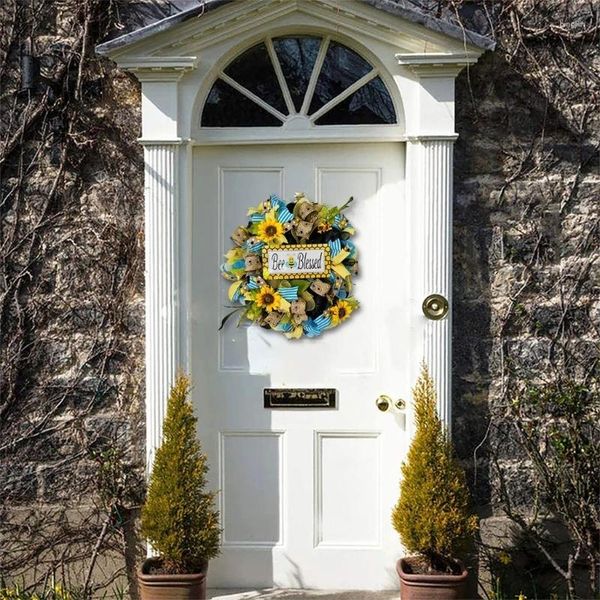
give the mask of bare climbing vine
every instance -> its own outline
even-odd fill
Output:
[[[116,587],[135,598],[135,587],[129,585],[138,549],[134,520],[142,493],[143,387],[143,284],[142,161],[132,124],[137,122],[138,85],[94,56],[94,44],[122,25],[129,4],[123,0],[3,0],[0,11],[0,574],[33,587],[53,573],[59,581],[79,586],[84,597],[97,597]],[[595,453],[587,464],[578,450],[598,439],[598,377],[600,302],[599,230],[600,58],[598,3],[585,0],[404,0],[469,29],[485,30],[497,40],[497,50],[463,73],[458,81],[458,131],[455,216],[455,310],[470,315],[468,332],[455,323],[454,348],[467,347],[455,367],[455,437],[464,459],[472,455],[474,495],[514,525],[514,538],[523,539],[550,564],[572,598],[598,588],[598,540],[597,489],[582,485],[598,465]],[[531,567],[506,559],[506,546],[494,543],[486,547],[512,574]],[[138,10],[170,14],[169,2],[147,0]],[[566,398],[586,405],[581,413],[550,405]],[[547,524],[558,523],[566,532],[566,546]],[[541,586],[539,560],[531,574]],[[550,395],[551,390],[572,390],[573,394]]]
[[[142,173],[140,152],[135,142],[138,95],[137,83],[94,56],[94,45],[118,24],[124,3],[113,0],[6,0],[0,4],[0,557],[0,576],[33,589],[52,576],[87,599],[118,591],[135,598],[135,586],[130,586],[140,548],[135,531],[135,519],[143,491],[143,377],[142,373],[143,311],[141,304],[143,270]]]
[[[464,173],[458,175],[457,192],[468,197],[476,182],[479,219],[474,226],[485,230],[484,236],[459,222],[460,232],[486,239],[488,255],[478,266],[486,272],[483,286],[457,292],[470,311],[477,303],[469,299],[469,293],[483,292],[489,313],[484,342],[487,364],[487,398],[481,430],[483,437],[472,447],[474,459],[474,488],[487,478],[488,491],[483,500],[489,502],[495,515],[504,515],[512,525],[506,529],[508,540],[483,550],[504,561],[505,578],[496,578],[493,594],[519,594],[526,584],[528,597],[596,597],[600,590],[600,419],[600,302],[600,206],[597,193],[600,177],[600,6],[594,2],[574,0],[510,0],[503,2],[440,2],[437,9],[452,12],[457,20],[484,18],[498,46],[475,80],[472,73],[465,73],[467,96],[472,100],[457,118],[465,131],[462,145]],[[515,544],[530,555],[530,562],[513,563],[504,551]],[[490,151],[488,164],[471,165],[477,162],[478,143]]]

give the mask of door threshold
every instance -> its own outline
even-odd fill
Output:
[[[272,588],[268,589],[209,589],[207,597],[212,600],[259,600],[263,599],[276,600],[378,600],[398,600],[399,596],[399,591],[390,590],[386,591],[329,591],[311,590],[291,589]]]

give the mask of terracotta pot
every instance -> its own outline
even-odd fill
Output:
[[[401,586],[401,600],[460,600],[466,598],[465,591],[468,573],[462,562],[456,561],[463,572],[458,575],[432,575],[411,573],[408,564],[404,558],[397,561],[396,568],[397,572],[400,578]]]
[[[138,580],[141,600],[206,600],[206,580],[208,563],[201,573],[174,575],[160,574],[152,575],[147,573],[152,565],[160,562],[159,558],[151,558],[146,560],[138,571]]]

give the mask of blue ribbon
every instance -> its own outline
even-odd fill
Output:
[[[331,316],[322,314],[314,320],[315,324],[322,329],[324,329],[330,326],[331,322]]]
[[[356,248],[353,242],[349,240],[345,240],[343,245],[350,253],[348,257],[349,258],[354,258],[356,255]]]
[[[250,221],[254,223],[258,223],[264,221],[265,219],[265,214],[261,213],[253,213],[250,217]]]
[[[270,196],[270,200],[272,207],[274,207],[277,213],[277,218],[280,223],[286,223],[290,221],[294,218],[293,214],[289,211],[285,202],[281,198],[274,194]]]
[[[247,288],[251,290],[255,290],[260,289],[260,286],[257,281],[255,277],[250,277],[247,283]]]
[[[309,337],[316,337],[320,335],[331,323],[331,317],[323,314],[315,319],[309,319],[304,323],[303,327],[305,334]]]
[[[280,206],[286,207],[286,205],[285,201],[281,199],[278,195],[274,194],[272,194],[269,199],[270,199],[271,205],[277,207],[282,207]]]
[[[277,291],[285,300],[289,301],[293,301],[298,299],[298,287],[290,287],[288,288],[284,287],[280,287]]]
[[[294,216],[285,205],[283,206],[279,206],[277,210],[277,218],[279,222],[283,224],[293,220]]]
[[[245,304],[245,298],[241,290],[241,286],[239,286],[234,294],[232,298],[233,302],[238,302],[241,304]]]
[[[331,256],[334,257],[341,252],[341,242],[340,238],[335,240],[331,240],[328,242],[331,252]]]
[[[244,248],[253,253],[257,253],[263,248],[264,244],[264,242],[258,242],[254,244],[250,244],[246,241],[245,243],[244,241]]]
[[[275,329],[286,333],[292,331],[293,327],[292,323],[288,321],[284,323],[280,323]]]
[[[333,226],[337,228],[338,229],[342,229],[342,221],[345,220],[346,222],[344,228],[352,227],[350,223],[346,217],[340,213],[334,217]]]

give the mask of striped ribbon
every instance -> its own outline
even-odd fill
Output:
[[[276,329],[286,333],[292,331],[293,327],[292,323],[288,321],[284,323],[280,323],[276,328]]]
[[[248,242],[244,242],[244,247],[249,251],[255,253],[259,252],[263,247],[264,246],[264,242],[258,242],[254,244],[248,244]]]
[[[281,199],[278,195],[274,194],[273,194],[269,197],[272,206],[280,207],[281,206],[285,207],[286,205],[285,201]]]
[[[335,240],[330,240],[328,243],[331,250],[331,254],[333,258],[334,257],[341,252],[341,242],[340,238]]]
[[[277,218],[280,223],[286,223],[290,221],[294,218],[293,214],[289,211],[285,202],[281,198],[276,195],[271,195],[270,197],[271,205],[276,209],[277,213]]]
[[[247,284],[247,288],[251,290],[255,290],[260,289],[260,286],[257,281],[255,277],[250,277]]]
[[[277,218],[280,223],[287,223],[292,220],[293,220],[294,216],[285,205],[278,207],[277,212]]]
[[[286,288],[281,286],[277,291],[284,299],[289,301],[293,301],[298,299],[298,287],[292,287]]]
[[[315,319],[309,319],[304,323],[303,327],[305,334],[309,337],[316,337],[320,335],[331,323],[331,317],[322,314]]]
[[[315,325],[320,328],[323,329],[327,328],[331,323],[331,316],[322,314],[314,320]]]
[[[342,218],[340,214],[337,214],[334,218],[333,226],[341,230],[341,224]]]
[[[344,246],[350,253],[349,258],[353,258],[356,252],[356,248],[353,242],[349,240],[345,240],[344,242]]]
[[[265,215],[261,213],[253,213],[250,217],[250,221],[254,223],[257,223],[261,222],[265,220]]]

